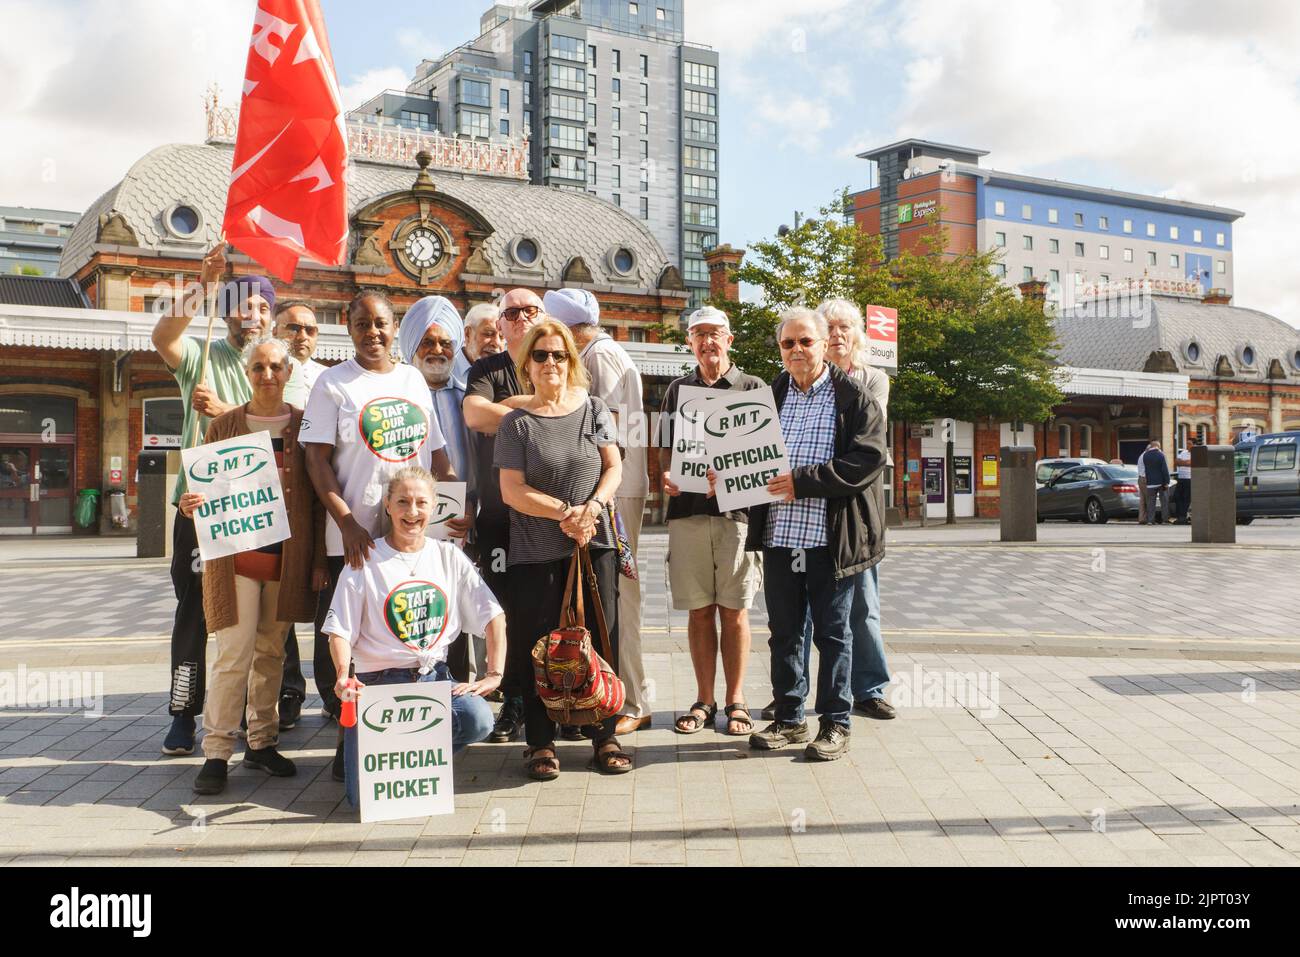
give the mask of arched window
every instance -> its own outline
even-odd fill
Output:
[[[1178,427],[1177,448],[1187,448],[1189,439],[1191,432],[1191,426],[1185,422],[1181,422]]]
[[[1067,456],[1071,455],[1071,442],[1070,425],[1063,424],[1058,426],[1058,454],[1061,456]]]
[[[1088,425],[1080,425],[1080,456],[1085,457],[1092,457],[1092,427]]]
[[[1196,426],[1197,445],[1204,445],[1208,444],[1209,438],[1209,427],[1204,424]]]

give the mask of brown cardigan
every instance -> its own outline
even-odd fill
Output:
[[[297,440],[304,412],[291,406],[290,420],[283,433],[284,445],[282,486],[291,534],[283,543],[281,580],[277,608],[277,620],[284,622],[313,621],[316,614],[317,596],[312,587],[313,569],[326,570],[325,539],[325,511],[307,474],[304,450]],[[228,556],[203,563],[203,603],[208,630],[213,632],[236,625],[238,618],[234,586],[234,557]],[[211,443],[250,433],[246,404],[214,419],[207,430],[206,442]]]

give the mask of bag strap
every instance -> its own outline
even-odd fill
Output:
[[[579,549],[575,549],[566,580],[564,595],[564,604],[562,608],[560,624],[561,628],[573,626],[585,627],[583,600],[581,584],[581,576],[579,572],[580,560]]]
[[[599,591],[598,582],[587,546],[582,546],[579,550],[581,554],[591,591],[596,621],[601,641],[602,650],[604,659],[613,667],[613,658],[607,626]]]

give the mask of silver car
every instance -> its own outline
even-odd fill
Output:
[[[1103,523],[1114,517],[1137,517],[1139,510],[1139,491],[1136,467],[1102,464],[1077,466],[1057,473],[1037,490],[1038,520],[1057,519],[1079,520],[1096,524]]]

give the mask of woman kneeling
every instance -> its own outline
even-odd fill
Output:
[[[446,660],[451,643],[462,631],[487,637],[488,672],[481,680],[452,687],[452,737],[454,753],[488,736],[494,720],[484,697],[499,687],[505,655],[505,615],[471,561],[454,544],[425,538],[436,502],[435,481],[428,471],[414,466],[400,469],[389,482],[383,505],[392,529],[373,549],[360,569],[344,566],[324,626],[336,672],[336,692],[343,702],[358,700],[365,685],[452,680]],[[344,730],[345,787],[351,804],[360,803],[356,726]],[[355,662],[355,683],[349,683],[349,662]]]

